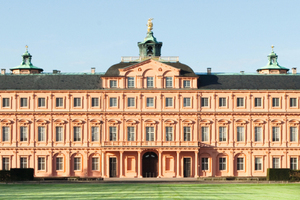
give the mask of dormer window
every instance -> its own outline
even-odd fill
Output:
[[[128,88],[134,88],[135,87],[134,78],[135,77],[128,77],[127,80]]]
[[[166,87],[168,88],[172,88],[173,86],[173,78],[171,77],[166,77]]]
[[[147,77],[147,88],[153,88],[153,77]]]
[[[190,88],[190,80],[184,80],[183,83],[183,87],[186,88]]]
[[[117,88],[117,81],[115,80],[110,80],[110,88]]]

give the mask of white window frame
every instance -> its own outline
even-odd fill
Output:
[[[38,171],[45,171],[46,169],[46,161],[45,157],[38,157]]]
[[[201,107],[208,107],[209,106],[208,103],[208,98],[206,97],[202,97],[201,100]]]
[[[117,107],[117,98],[115,97],[111,97],[109,98],[110,102],[110,107]]]
[[[8,126],[2,126],[2,142],[8,142],[10,137],[10,127]]]
[[[255,157],[255,164],[254,162],[255,166],[254,167],[255,171],[262,171],[262,166],[263,158],[261,157]]]
[[[240,171],[244,171],[244,170],[245,162],[244,164],[245,160],[244,157],[238,157],[237,160],[237,170]]]
[[[94,142],[99,140],[99,127],[97,126],[92,126],[91,129],[91,141]]]
[[[117,88],[117,80],[110,80],[110,88]]]
[[[254,141],[257,142],[261,142],[262,140],[262,127],[260,126],[255,126],[254,129],[255,133],[254,131]]]
[[[165,129],[166,137],[166,141],[173,141],[174,140],[173,135],[173,127],[171,126],[166,126]]]
[[[298,138],[297,139],[298,133],[298,127],[296,126],[290,126],[290,142],[296,142]]]
[[[237,107],[244,107],[244,98],[242,97],[238,97],[237,100]]]
[[[99,107],[99,98],[97,97],[92,97],[91,100],[91,107]]]
[[[227,158],[225,157],[219,157],[219,171],[223,171],[227,169]]]
[[[46,99],[44,98],[38,98],[38,107],[46,107]]]
[[[81,171],[81,157],[74,157],[74,171]]]
[[[205,157],[202,157],[201,160],[201,169],[202,171],[206,171],[209,170],[209,158]]]
[[[173,98],[171,97],[166,97],[165,100],[165,106],[168,107],[173,107]]]
[[[207,126],[202,126],[201,129],[201,141],[204,142],[208,142],[209,140],[209,127]]]
[[[81,98],[79,97],[74,97],[73,102],[73,106],[76,107],[81,107]]]
[[[189,80],[183,80],[183,88],[190,88],[191,86],[191,81]]]
[[[109,135],[110,141],[116,141],[117,139],[117,127],[115,126],[110,126],[109,129]]]
[[[62,97],[56,97],[56,107],[63,107],[64,105],[64,101]]]
[[[63,171],[64,169],[64,158],[62,157],[56,157],[56,171]]]
[[[191,98],[187,97],[184,97],[183,100],[183,107],[191,107]]]
[[[2,98],[2,107],[7,108],[11,107],[10,106],[10,99],[8,98]]]
[[[133,126],[127,126],[127,140],[130,141],[135,141],[135,127]]]
[[[38,141],[40,142],[44,142],[46,138],[46,130],[45,126],[38,126]]]
[[[184,141],[191,141],[191,127],[189,126],[184,126],[183,129],[183,133]]]
[[[290,169],[294,170],[298,170],[298,158],[296,157],[290,157]]]
[[[219,97],[219,107],[226,107],[227,106],[226,97]]]
[[[99,169],[99,157],[92,157],[92,170],[94,171],[98,171]]]
[[[27,157],[20,157],[20,168],[28,168],[28,162],[26,161],[28,161]]]
[[[272,168],[280,168],[280,158],[278,157],[273,157],[272,160]]]
[[[154,141],[155,138],[153,137],[155,137],[154,132],[154,127],[152,126],[147,126],[146,129],[146,141]]]
[[[147,97],[146,100],[146,106],[149,107],[154,107],[154,98],[150,97]]]
[[[2,170],[10,170],[10,161],[9,157],[2,157]]]
[[[135,107],[135,98],[133,97],[128,97],[127,100],[127,107]]]
[[[166,88],[173,88],[173,77],[166,77]]]
[[[245,130],[244,126],[237,126],[236,131],[237,129],[237,141],[240,142],[244,142],[245,140]]]
[[[81,126],[73,126],[73,141],[76,142],[80,142],[82,138],[82,136],[81,133],[82,135]]]
[[[255,97],[254,100],[254,107],[262,107],[262,98],[260,97]]]
[[[25,108],[23,107],[28,107],[28,99],[26,98],[22,98],[24,97],[20,98],[20,107]]]
[[[297,107],[297,98],[290,98],[290,107],[293,108]]]
[[[133,77],[127,77],[127,84],[128,88],[135,88],[135,78]]]
[[[154,86],[154,77],[147,77],[147,81],[146,79],[147,83],[147,88],[153,88]]]
[[[20,141],[23,142],[27,141],[28,139],[28,127],[26,126],[20,126]]]
[[[225,126],[219,126],[219,142],[226,142],[227,140],[227,127]]]
[[[56,142],[60,142],[63,141],[63,127],[61,126],[56,126],[55,129],[55,140]]]
[[[280,99],[277,97],[273,97],[272,100],[272,107],[276,108],[280,107]]]
[[[273,126],[272,129],[272,142],[279,142],[280,140],[280,127],[278,126]]]

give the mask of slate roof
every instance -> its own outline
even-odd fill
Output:
[[[281,75],[260,74],[255,75],[199,75],[198,89],[205,89],[228,90],[300,90],[300,75],[285,74]]]
[[[74,75],[66,74],[41,74],[19,75],[10,75],[0,75],[0,90],[101,90],[102,89],[101,75],[97,74],[78,74]],[[199,74],[198,90],[300,90],[300,75],[285,74],[283,75],[271,75],[269,74],[265,75],[261,74],[249,75],[229,75],[219,74],[213,75]],[[183,91],[187,89],[179,89]],[[173,90],[179,90],[174,88]]]
[[[176,68],[181,69],[180,74],[181,76],[190,77],[195,77],[197,76],[192,69],[188,66],[182,63],[178,62],[161,62],[167,65],[169,65]],[[118,69],[122,68],[126,68],[127,67],[139,63],[137,62],[121,62],[111,66],[106,72],[104,76],[111,77],[115,76],[119,76],[119,71]]]
[[[29,75],[0,75],[0,90],[93,90],[102,89],[102,83],[100,75],[89,75],[85,74],[77,75],[55,74],[31,74]]]

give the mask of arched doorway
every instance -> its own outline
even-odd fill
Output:
[[[142,166],[142,173],[143,177],[157,177],[158,173],[157,174],[157,169],[158,157],[156,153],[152,152],[148,152],[143,155]]]

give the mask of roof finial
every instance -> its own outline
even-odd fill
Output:
[[[26,50],[27,52],[28,50],[28,45],[25,46]]]
[[[153,27],[153,23],[152,22],[153,18],[149,18],[148,21],[147,25],[148,27],[147,31],[148,29],[148,33],[152,31]]]
[[[272,52],[274,52],[274,45],[272,45],[271,48],[272,48]]]

